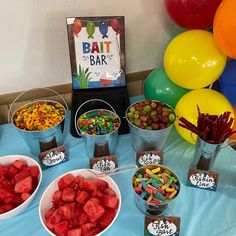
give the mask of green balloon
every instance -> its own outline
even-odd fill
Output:
[[[145,99],[150,99],[154,100],[161,101],[169,105],[173,108],[174,108],[181,97],[190,90],[186,89],[175,84],[168,78],[163,67],[154,70],[148,75],[144,82],[144,93]]]

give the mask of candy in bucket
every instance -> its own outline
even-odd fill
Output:
[[[135,198],[134,196],[135,203],[139,210],[141,210],[144,214],[151,215],[158,215],[163,213],[167,209],[169,204],[179,195],[180,189],[180,183],[179,179],[175,173],[167,167],[160,165],[146,165],[139,168],[135,173],[132,179],[133,188],[135,193]]]
[[[85,102],[77,109],[75,116],[75,127],[78,134],[83,138],[86,148],[87,154],[89,158],[109,155],[111,154],[115,154],[118,137],[118,130],[120,126],[120,119],[111,105],[104,101],[99,99],[93,99]],[[90,102],[94,102],[95,101],[104,103],[110,107],[112,111],[104,109],[97,109],[88,111],[83,114],[77,119],[78,113],[83,106]]]
[[[32,153],[37,156],[41,152],[54,148],[63,144],[63,133],[62,133],[64,121],[68,107],[63,97],[55,91],[49,88],[36,88],[24,92],[17,96],[12,103],[9,109],[8,117],[8,121],[12,123],[22,136],[29,147]],[[59,102],[52,100],[44,99],[36,100],[32,102],[26,104],[14,110],[13,107],[16,107],[16,103],[20,101],[25,94],[34,92],[35,95],[38,90],[45,90],[53,93],[53,95],[57,95],[60,100],[64,103],[62,104]]]

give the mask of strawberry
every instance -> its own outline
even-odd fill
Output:
[[[91,199],[87,201],[83,207],[84,212],[86,213],[92,223],[96,221],[102,216],[105,211],[105,210],[99,203],[98,199],[94,198],[89,198]]]
[[[102,205],[105,207],[116,209],[117,209],[119,201],[118,198],[115,197],[110,195],[103,195],[101,198]]]

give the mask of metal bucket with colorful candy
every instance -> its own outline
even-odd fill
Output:
[[[87,154],[89,158],[104,156],[115,154],[118,138],[118,132],[121,122],[119,117],[113,107],[107,102],[100,99],[92,99],[83,103],[77,110],[75,114],[75,128],[78,134],[83,138],[86,148]],[[77,120],[78,113],[83,106],[90,102],[101,102],[105,104],[111,108],[111,110],[101,109],[97,109],[91,110],[82,114]]]
[[[36,88],[24,92],[17,96],[12,103],[9,109],[8,117],[8,121],[12,123],[22,136],[29,147],[32,153],[37,156],[41,152],[54,148],[63,144],[63,132],[62,134],[64,120],[66,115],[68,108],[67,104],[62,96],[55,91],[49,88]],[[37,90],[45,90],[48,97],[49,93],[54,96],[56,95],[53,100],[44,99],[36,100],[32,102],[27,102],[19,107],[19,102],[23,99],[23,95],[25,95],[28,93],[36,95],[35,94],[40,91]],[[56,102],[57,98],[61,101],[63,101],[63,106],[60,102]],[[32,97],[31,100],[35,100]]]
[[[126,113],[126,118],[129,124],[132,145],[135,151],[161,150],[162,150],[172,128],[173,128],[175,119],[176,118],[174,110],[170,106],[159,101],[151,100],[144,100],[132,104],[127,108]]]
[[[147,165],[143,166],[136,171],[132,179],[133,188],[135,193],[135,203],[139,210],[141,210],[144,214],[151,215],[159,215],[163,213],[167,209],[169,204],[173,202],[179,194],[180,190],[180,183],[179,179],[175,173],[167,167],[160,165]]]

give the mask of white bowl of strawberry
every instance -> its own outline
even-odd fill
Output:
[[[111,177],[105,175],[99,178],[88,169],[77,170],[71,171],[59,177],[50,184],[42,195],[39,206],[39,211],[40,219],[44,227],[50,235],[69,236],[80,236],[101,235],[113,224],[119,213],[121,205],[121,195],[118,187]],[[95,174],[100,172],[93,170]]]
[[[0,157],[0,220],[5,220],[13,217],[23,212],[30,204],[34,198],[40,185],[42,177],[42,171],[38,163],[33,159],[29,157],[21,155],[10,155],[6,156]]]

